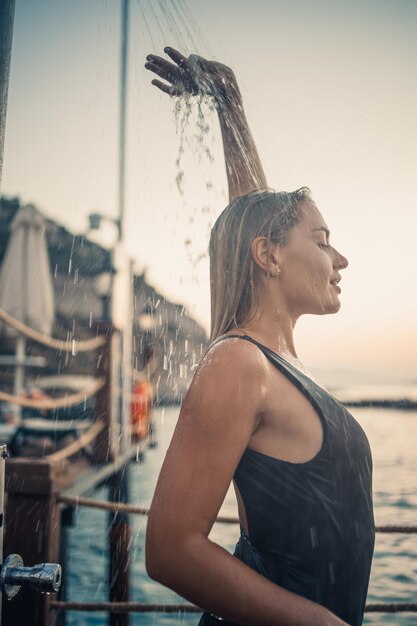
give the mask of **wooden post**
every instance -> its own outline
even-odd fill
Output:
[[[7,444],[0,444],[0,564],[2,565],[4,561],[3,554],[3,540],[4,518],[4,499],[5,477],[5,460],[8,455],[7,448]],[[2,595],[0,592],[0,626],[2,621],[1,619]]]
[[[115,459],[119,452],[119,436],[118,403],[119,384],[118,373],[121,335],[110,322],[99,322],[97,334],[107,336],[107,342],[97,350],[97,376],[105,378],[105,385],[97,394],[95,408],[96,420],[103,420],[105,427],[94,440],[93,454],[94,460],[98,463],[108,463]]]
[[[75,512],[74,507],[65,507],[61,512],[61,525],[60,548],[60,553],[59,562],[62,568],[61,586],[58,593],[58,600],[63,601],[68,601],[68,574],[67,570],[68,558],[68,528],[75,526]],[[67,611],[57,611],[56,616],[56,626],[66,626],[67,622]]]
[[[127,512],[110,512],[109,549],[110,556],[109,565],[109,583],[108,585],[110,602],[125,602],[129,600],[129,567],[130,557],[129,553],[130,545],[130,532],[129,517]],[[109,499],[114,501],[127,503],[129,499],[128,464],[118,472],[113,475],[111,479],[109,493]],[[109,626],[129,626],[130,621],[130,617],[129,613],[111,613],[109,616]]]
[[[60,489],[70,485],[73,479],[67,463],[52,463],[45,460],[37,460],[21,458],[17,458],[6,461],[6,483],[7,501],[5,517],[5,539],[4,552],[5,556],[17,552],[22,558],[25,566],[46,562],[57,562],[59,557],[60,529],[60,510],[55,498]],[[50,596],[34,591],[27,587],[22,587],[18,594],[11,601],[3,603],[3,625],[55,626],[55,611],[49,611],[48,606]]]

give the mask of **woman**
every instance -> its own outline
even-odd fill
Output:
[[[348,262],[329,242],[329,229],[306,188],[291,193],[267,191],[264,174],[247,124],[236,80],[230,68],[193,56],[188,59],[168,48],[172,63],[150,54],[146,67],[169,83],[153,80],[154,85],[172,95],[201,92],[210,94],[216,102],[223,138],[231,202],[216,221],[211,233],[210,258],[212,309],[212,343],[196,373],[182,405],[178,423],[159,478],[148,520],[146,562],[149,575],[205,609],[199,625],[236,624],[255,626],[358,626],[362,623],[374,542],[371,484],[372,461],[366,435],[345,408],[307,374],[297,358],[293,338],[293,328],[300,315],[336,313],[340,307],[340,273]],[[241,533],[233,556],[207,538],[232,480],[238,504]]]

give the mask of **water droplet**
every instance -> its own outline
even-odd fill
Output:
[[[313,549],[317,548],[318,545],[317,530],[315,526],[311,526],[313,527],[310,527],[310,534],[312,547]]]

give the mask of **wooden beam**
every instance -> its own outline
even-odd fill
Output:
[[[97,464],[93,469],[90,465],[88,469],[77,475],[72,485],[63,488],[60,493],[62,496],[75,497],[91,493],[125,465],[143,453],[149,443],[147,437],[131,447],[122,454],[118,455],[111,463],[101,464]]]
[[[95,408],[96,420],[102,423],[104,427],[98,435],[93,445],[93,455],[96,462],[107,463],[112,461],[117,457],[119,450],[119,430],[118,407],[119,382],[117,374],[118,361],[116,356],[120,354],[120,348],[119,344],[121,340],[120,332],[108,322],[100,322],[98,329],[99,334],[107,337],[106,343],[97,350],[97,376],[104,379],[105,383],[96,396]]]
[[[52,464],[45,461],[22,459],[10,459],[6,464],[6,479],[7,501],[5,517],[5,555],[16,553],[21,556],[25,565],[30,566],[38,563],[57,562],[59,555],[60,531],[60,505],[56,501],[56,494],[61,486],[71,481],[64,470],[65,464]],[[48,610],[50,597],[23,586],[15,598],[11,601],[3,604],[3,624],[27,624],[33,626],[54,626],[56,614]]]

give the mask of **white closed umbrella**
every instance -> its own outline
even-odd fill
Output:
[[[0,307],[12,316],[30,327],[47,335],[51,334],[54,318],[54,299],[53,286],[45,237],[45,220],[36,208],[32,205],[26,205],[19,210],[14,219],[11,228],[11,232],[0,275]],[[16,367],[14,393],[19,396],[23,385],[23,365],[25,354],[25,337],[19,334],[9,326],[3,324],[2,332],[8,336],[16,337],[16,354],[18,362],[23,364]]]

